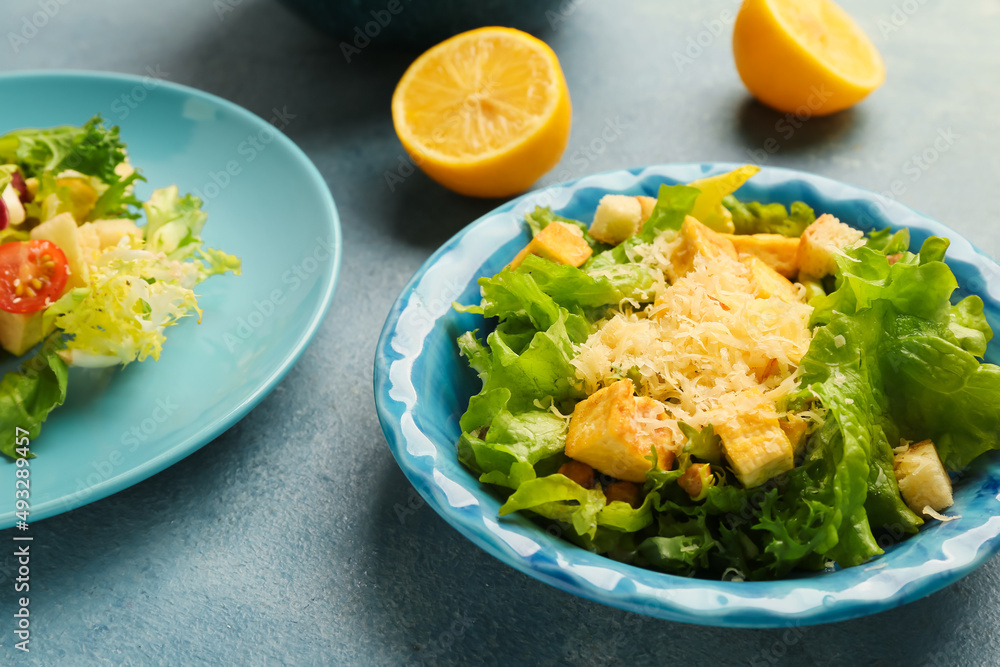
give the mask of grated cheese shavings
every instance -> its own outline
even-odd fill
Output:
[[[961,515],[954,515],[948,516],[941,514],[929,506],[924,506],[921,513],[942,522],[949,522],[961,518]]]
[[[784,416],[773,407],[798,386],[798,365],[812,338],[807,324],[812,309],[806,303],[790,303],[774,296],[762,298],[747,266],[728,255],[715,256],[695,255],[692,270],[670,282],[670,259],[681,240],[666,233],[650,243],[632,249],[654,276],[655,302],[642,310],[622,309],[610,315],[584,343],[578,346],[573,363],[588,395],[620,378],[624,369],[638,368],[639,393],[660,402],[666,411],[668,428],[680,435],[675,421],[683,421],[697,429],[734,420],[751,412],[767,418]],[[820,416],[806,410],[807,417]]]

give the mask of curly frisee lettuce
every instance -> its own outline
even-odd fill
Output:
[[[204,245],[200,234],[208,218],[197,197],[181,195],[175,185],[153,191],[145,203],[135,196],[134,185],[145,180],[129,162],[117,127],[107,128],[98,116],[83,125],[19,130],[0,137],[0,192],[10,225],[0,232],[0,243],[50,243],[62,252],[41,256],[36,266],[11,267],[7,274],[16,278],[0,288],[12,291],[12,304],[32,294],[42,283],[30,276],[44,277],[56,267],[67,276],[65,289],[49,298],[36,294],[29,309],[22,301],[16,312],[0,311],[0,342],[10,353],[21,354],[43,339],[47,340],[20,371],[6,374],[0,388],[0,426],[5,434],[0,441],[0,452],[15,457],[12,434],[16,424],[36,437],[48,414],[65,400],[68,367],[110,367],[159,358],[166,337],[165,330],[187,316],[203,316],[193,288],[212,275],[240,272],[240,259]]]

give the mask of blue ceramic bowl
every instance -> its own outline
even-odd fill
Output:
[[[557,28],[572,15],[579,0],[416,0],[283,0],[285,4],[293,8],[315,25],[342,40],[341,50],[350,57],[352,48],[361,50],[371,45],[399,48],[424,49],[460,32],[489,25],[512,27],[534,33]]]
[[[481,318],[451,310],[451,302],[474,303],[480,298],[476,279],[497,273],[529,239],[522,216],[537,205],[551,206],[558,214],[588,220],[605,193],[656,194],[661,183],[682,183],[729,170],[738,165],[711,163],[659,166],[596,175],[529,194],[504,205],[465,228],[436,252],[409,282],[389,314],[378,345],[375,362],[375,396],[381,424],[391,450],[411,483],[437,512],[474,543],[510,566],[563,590],[619,608],[669,620],[732,627],[776,627],[838,621],[889,609],[928,595],[966,575],[1000,549],[1000,457],[987,454],[965,471],[955,488],[954,522],[928,524],[918,535],[888,548],[885,554],[862,566],[771,582],[722,582],[679,577],[626,565],[586,551],[553,536],[522,515],[498,518],[499,498],[457,461],[458,419],[481,384],[459,356],[454,341],[465,330],[484,326]],[[930,234],[952,239],[948,260],[961,285],[960,293],[974,292],[984,297],[988,321],[995,330],[1000,322],[1000,267],[949,228],[902,205],[864,190],[812,174],[766,167],[737,193],[741,199],[785,203],[801,199],[818,211],[831,213],[862,228],[909,227],[915,248]],[[987,358],[996,363],[999,349],[991,344]]]

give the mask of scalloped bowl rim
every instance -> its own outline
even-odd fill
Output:
[[[1000,505],[991,513],[991,502],[1000,501],[1000,462],[988,454],[968,468],[970,476],[982,478],[979,486],[956,487],[956,504],[964,513],[960,520],[926,526],[920,533],[862,566],[769,582],[731,582],[680,577],[621,563],[589,552],[549,534],[525,516],[497,517],[498,500],[470,473],[458,464],[453,442],[438,442],[422,428],[412,373],[429,337],[444,318],[455,316],[449,305],[477,277],[499,271],[509,258],[484,271],[488,258],[501,254],[506,244],[527,241],[522,215],[540,203],[561,212],[582,194],[624,192],[654,194],[645,184],[685,182],[735,168],[740,164],[712,162],[658,165],[599,173],[534,191],[506,203],[460,230],[428,259],[406,285],[390,311],[377,344],[374,372],[374,392],[378,416],[388,444],[402,471],[427,503],[459,532],[488,553],[520,571],[564,591],[614,607],[672,621],[730,627],[787,627],[845,620],[893,608],[931,594],[966,575],[1000,550]],[[947,261],[959,277],[960,292],[972,281],[987,305],[987,317],[995,330],[1000,322],[1000,266],[952,229],[885,196],[831,179],[790,169],[765,167],[740,191],[741,197],[766,199],[769,192],[783,188],[800,192],[795,196],[862,211],[863,221],[854,225],[867,229],[877,226],[909,227],[915,245],[928,235],[945,236],[951,240]],[[998,351],[991,345],[986,359],[993,360]],[[451,298],[440,298],[442,288]]]

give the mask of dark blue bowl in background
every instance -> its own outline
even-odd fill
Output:
[[[342,40],[345,44],[361,49],[369,45],[406,49],[425,49],[457,33],[483,26],[493,25],[517,28],[537,35],[558,27],[571,15],[581,0],[282,0],[286,4],[321,29]]]

